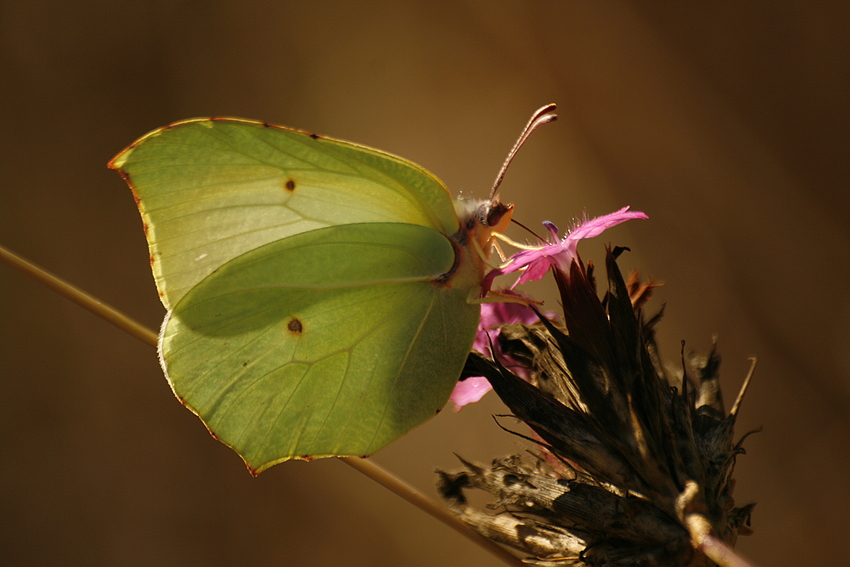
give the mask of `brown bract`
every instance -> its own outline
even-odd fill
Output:
[[[734,425],[743,390],[730,413],[726,414],[719,386],[719,355],[713,350],[708,357],[691,356],[682,363],[684,377],[669,373],[660,361],[653,330],[661,314],[645,322],[640,311],[651,289],[624,281],[615,261],[622,249],[613,249],[607,254],[608,289],[601,300],[596,293],[592,267],[575,261],[569,273],[555,272],[564,308],[564,321],[505,326],[500,336],[502,350],[531,369],[530,383],[516,376],[498,362],[472,352],[465,373],[485,376],[512,413],[530,427],[538,449],[534,454],[497,459],[487,468],[463,461],[467,470],[456,473],[439,472],[439,489],[449,508],[483,534],[528,554],[528,564],[546,566],[709,566],[715,564],[699,550],[707,534],[733,547],[739,534],[747,534],[752,505],[734,507],[732,471],[743,440],[734,442]],[[470,507],[464,492],[476,487],[497,497],[490,512]]]

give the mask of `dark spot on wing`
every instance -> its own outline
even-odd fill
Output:
[[[296,185],[295,181],[290,178],[286,181],[285,185],[285,189],[290,192],[294,192]]]
[[[309,137],[310,137],[315,140],[321,139],[323,137],[319,135],[314,133],[308,133]]]
[[[292,334],[300,336],[303,332],[303,326],[300,320],[294,317],[287,323],[287,328]]]

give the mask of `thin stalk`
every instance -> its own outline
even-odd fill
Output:
[[[677,499],[676,507],[680,519],[688,530],[690,534],[693,547],[699,550],[719,567],[755,567],[713,534],[713,528],[709,520],[701,513],[687,511],[699,506],[698,501],[700,489],[698,484],[693,481],[686,481],[684,490]],[[756,365],[751,366],[751,374]],[[746,382],[750,382],[748,377]]]
[[[371,461],[362,458],[342,457],[340,460],[418,508],[462,534],[508,564],[517,567],[521,567],[525,565],[521,560],[494,542],[483,536],[451,514],[447,510],[388,471]],[[157,334],[114,308],[0,245],[0,259],[6,263],[95,314],[141,341],[153,347],[157,347]]]
[[[528,567],[521,560],[504,548],[480,534],[468,525],[460,521],[446,509],[431,499],[427,497],[388,471],[368,460],[362,458],[343,457],[339,459],[416,507],[442,522],[498,557],[508,564],[517,567]]]
[[[15,268],[63,296],[97,315],[145,343],[157,347],[157,334],[129,317],[113,307],[101,301],[80,289],[41,268],[0,245],[0,260]]]
[[[721,540],[711,535],[706,535],[702,541],[698,548],[710,559],[716,563],[719,567],[753,567],[753,565],[746,560]]]

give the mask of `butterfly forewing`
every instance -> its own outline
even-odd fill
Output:
[[[270,242],[326,226],[370,222],[403,222],[429,227],[449,236],[457,232],[458,224],[448,191],[438,179],[420,167],[400,158],[345,142],[314,136],[304,132],[250,121],[231,119],[202,119],[183,122],[155,131],[138,141],[113,160],[109,166],[119,170],[134,190],[145,224],[155,278],[164,304],[170,309],[201,280],[230,259]]]

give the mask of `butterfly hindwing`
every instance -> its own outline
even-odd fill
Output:
[[[161,350],[169,380],[177,396],[204,421],[220,440],[237,450],[251,469],[258,472],[279,461],[291,458],[371,454],[441,409],[459,373],[475,331],[480,307],[468,304],[465,290],[447,289],[437,280],[452,268],[455,253],[450,242],[434,229],[402,223],[372,223],[335,226],[305,233],[262,246],[227,263],[189,292],[170,314],[162,331]]]

